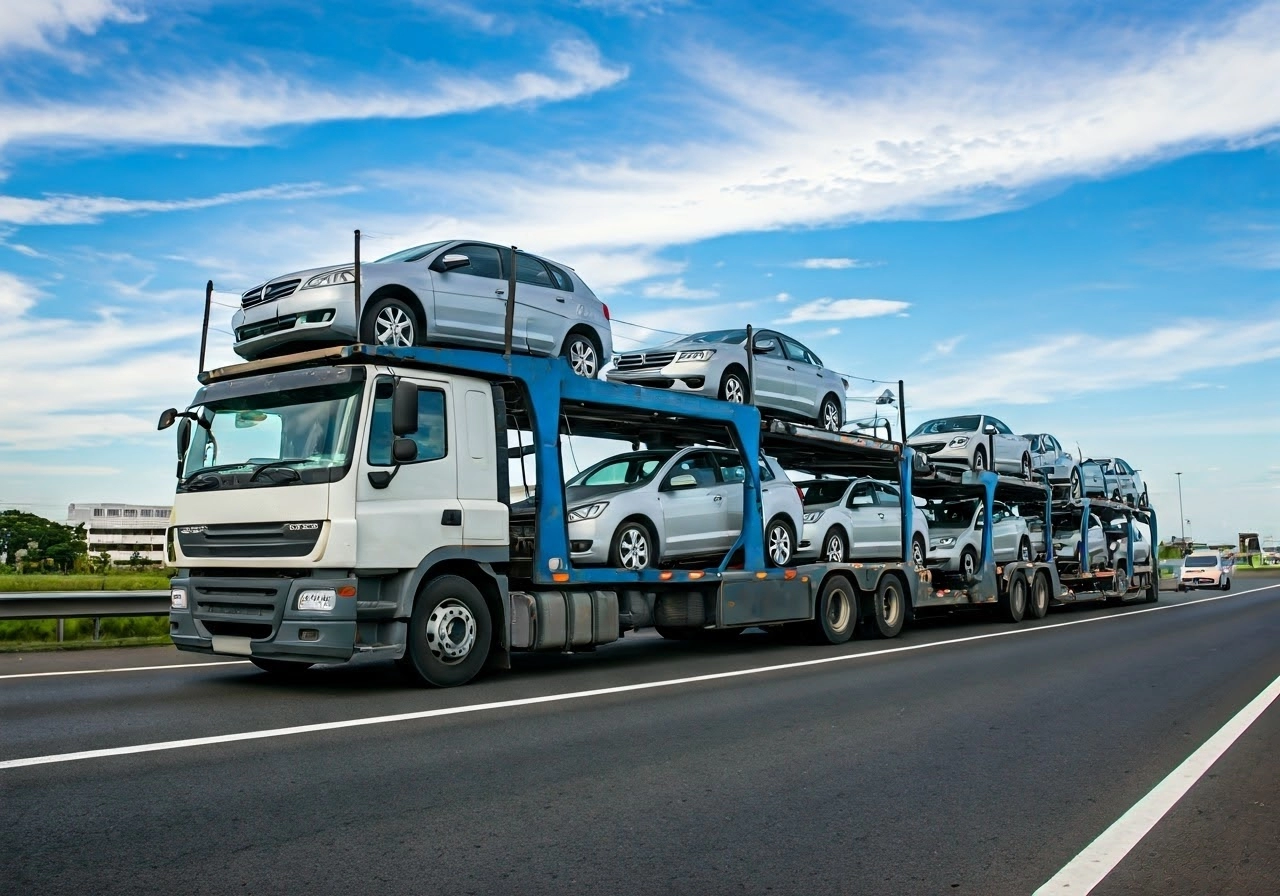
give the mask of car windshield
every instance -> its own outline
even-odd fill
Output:
[[[804,494],[803,502],[805,506],[832,504],[841,501],[850,483],[846,480],[820,480],[811,482],[802,487]]]
[[[654,451],[628,454],[607,459],[596,464],[569,480],[565,486],[641,485],[650,481],[665,462],[672,456],[673,452],[662,452]]]
[[[742,344],[746,338],[746,332],[743,328],[734,330],[722,330],[699,333],[673,340],[666,344],[670,345],[681,343],[721,344]]]
[[[945,434],[976,431],[979,427],[980,415],[967,415],[958,417],[942,418],[929,421],[916,428],[910,436],[922,435]]]
[[[349,465],[363,383],[356,381],[329,385],[292,389],[216,400],[190,409],[202,422],[191,427],[192,438],[183,463],[183,485],[199,489],[247,486],[251,483],[209,477],[219,473],[238,474],[261,468],[252,486],[285,485],[297,482],[330,481],[330,472]]]
[[[1193,555],[1185,558],[1184,565],[1188,567],[1203,568],[1210,568],[1218,566],[1218,558],[1213,555]]]
[[[438,241],[406,249],[378,259],[372,263],[401,262],[410,262],[420,260],[451,241]]]
[[[974,498],[929,505],[921,509],[927,520],[932,524],[939,526],[960,526],[967,527],[972,523],[975,511],[979,505],[979,500]]]

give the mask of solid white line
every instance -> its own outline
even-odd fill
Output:
[[[193,663],[167,664],[160,665],[82,670],[8,674],[0,675],[0,680],[64,676],[103,674],[109,673],[177,669],[199,668],[211,666],[224,666],[248,664],[249,660],[233,660],[229,661],[220,661]]]
[[[1280,677],[1278,677],[1145,796],[1048,881],[1034,892],[1033,896],[1068,893],[1084,896],[1094,889],[1280,695]]]
[[[753,668],[627,685],[464,706],[222,735],[0,761],[0,770],[30,766],[187,748],[241,741],[263,739],[457,715],[657,689],[779,672],[936,648],[951,645],[1047,631],[1108,620],[1125,619],[1144,613],[1235,597],[1279,587],[1272,585],[1256,589],[1120,614],[1115,614],[1041,626],[968,636],[946,640]]]

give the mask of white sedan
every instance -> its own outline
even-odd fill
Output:
[[[967,577],[975,576],[979,567],[983,527],[982,502],[976,498],[962,498],[929,503],[923,510],[930,524],[930,554],[928,565],[941,571],[960,572]],[[994,502],[992,509],[994,559],[998,562],[1029,561],[1033,558],[1031,538],[1026,519],[1014,514],[1004,503]]]

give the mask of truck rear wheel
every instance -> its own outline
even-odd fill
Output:
[[[1014,623],[1020,622],[1023,618],[1027,608],[1028,600],[1028,588],[1026,578],[1021,571],[1016,571],[1012,576],[1006,586],[1001,592],[999,598],[999,605],[1001,614],[1005,620]]]
[[[868,616],[878,636],[885,639],[895,637],[901,632],[907,612],[905,590],[903,584],[895,575],[885,574],[881,579],[871,600],[871,611]]]
[[[420,683],[434,687],[450,687],[465,684],[479,672],[488,656],[492,634],[491,620],[487,605],[476,586],[462,576],[447,575],[431,580],[418,595],[410,621],[406,659],[410,668]]]
[[[1031,586],[1027,610],[1031,618],[1038,619],[1044,618],[1047,613],[1050,599],[1050,587],[1048,573],[1039,572],[1034,576]]]
[[[839,574],[832,574],[824,583],[817,600],[814,627],[815,638],[820,643],[841,644],[851,639],[857,620],[857,596],[855,588],[848,578]]]

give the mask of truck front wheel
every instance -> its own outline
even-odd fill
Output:
[[[489,652],[492,634],[491,618],[485,601],[476,586],[466,579],[455,575],[445,575],[430,581],[418,595],[410,621],[406,657],[408,667],[421,684],[434,687],[450,687],[464,684],[471,680],[482,668]]]

